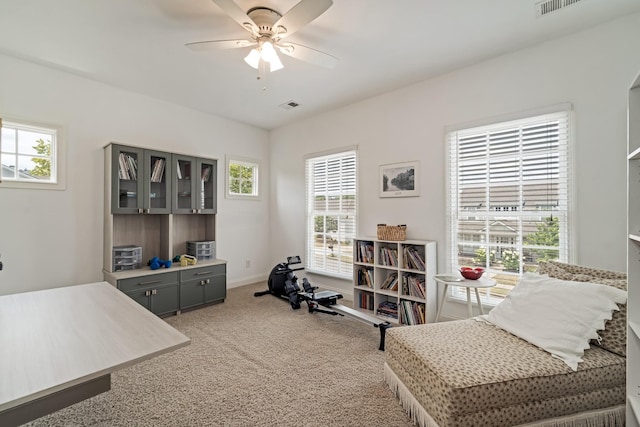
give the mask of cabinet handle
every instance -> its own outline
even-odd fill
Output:
[[[203,280],[202,280],[198,283],[202,286],[205,285],[205,281]]]
[[[199,213],[197,214],[201,213],[201,209],[197,209],[197,212],[195,213]]]
[[[145,296],[147,296],[147,297],[151,295],[151,291],[150,290],[146,290],[148,291],[145,291]]]
[[[152,295],[156,295],[157,294],[157,290],[155,289],[154,288],[151,292]]]
[[[196,213],[196,209],[192,209],[192,213]]]
[[[209,271],[205,271],[207,272],[197,272],[196,275],[202,275],[211,274],[211,272]]]
[[[139,214],[142,214],[143,213],[143,209],[141,208],[139,208],[138,211]]]
[[[160,283],[161,283],[161,280],[151,280],[153,281],[143,282],[138,283],[139,286],[146,286],[151,284]]]

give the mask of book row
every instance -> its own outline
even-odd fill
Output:
[[[374,246],[369,242],[365,242],[361,241],[357,243],[357,249],[356,260],[357,262],[372,263],[374,262]]]
[[[136,158],[128,154],[124,153],[119,153],[119,169],[118,167],[119,174],[119,178],[123,180],[137,180],[137,162]]]
[[[425,314],[425,305],[419,303],[403,300],[401,303],[401,322],[405,324],[411,325],[424,324],[426,319]]]
[[[163,158],[159,158],[155,160],[151,176],[151,182],[163,182],[164,173],[165,167],[165,159]]]
[[[415,248],[408,246],[403,249],[404,267],[410,269],[425,271],[425,262],[422,256],[418,252]]]
[[[371,269],[363,268],[359,268],[357,271],[357,276],[356,280],[358,285],[364,285],[370,287],[368,288],[373,288],[373,278],[372,276],[373,272]]]

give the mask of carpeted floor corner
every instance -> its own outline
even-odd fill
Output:
[[[225,302],[164,319],[193,340],[189,346],[114,373],[112,377],[112,390],[32,422],[28,426],[371,426],[407,427],[413,424],[383,380],[384,352],[378,350],[379,329],[351,318],[308,312],[305,305],[299,310],[292,310],[287,301],[268,295],[256,298],[254,292],[266,289],[266,282],[230,289]]]

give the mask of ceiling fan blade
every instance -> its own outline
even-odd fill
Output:
[[[234,0],[211,0],[219,7],[228,15],[245,29],[249,30],[252,34],[257,35],[258,33],[258,27],[252,19],[236,4]]]
[[[273,27],[277,32],[279,37],[282,38],[289,36],[318,17],[323,13],[333,4],[333,0],[301,0],[275,23]],[[287,31],[278,29],[278,27],[284,27]]]
[[[287,43],[279,43],[277,46],[282,53],[297,59],[317,65],[327,68],[333,68],[337,65],[338,59],[332,55],[295,43],[285,42]]]
[[[258,44],[250,40],[241,39],[237,40],[223,40],[203,41],[188,43],[184,45],[192,50],[197,51],[204,51],[220,49],[226,49],[239,48],[251,46]]]

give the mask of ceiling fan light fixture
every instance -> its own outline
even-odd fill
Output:
[[[265,61],[270,63],[273,60],[278,58],[275,50],[272,43],[270,41],[266,41],[262,43],[261,48],[261,58]]]
[[[270,72],[273,72],[281,69],[284,68],[284,67],[276,53],[269,63],[270,65]]]
[[[261,58],[261,54],[258,50],[254,48],[250,52],[244,59],[246,63],[255,69],[258,69],[259,63]]]
[[[284,68],[284,67],[273,45],[270,41],[265,41],[257,48],[252,49],[248,55],[244,59],[246,63],[255,69],[258,69],[263,63],[266,68],[267,63],[269,66],[269,71],[272,72]]]

